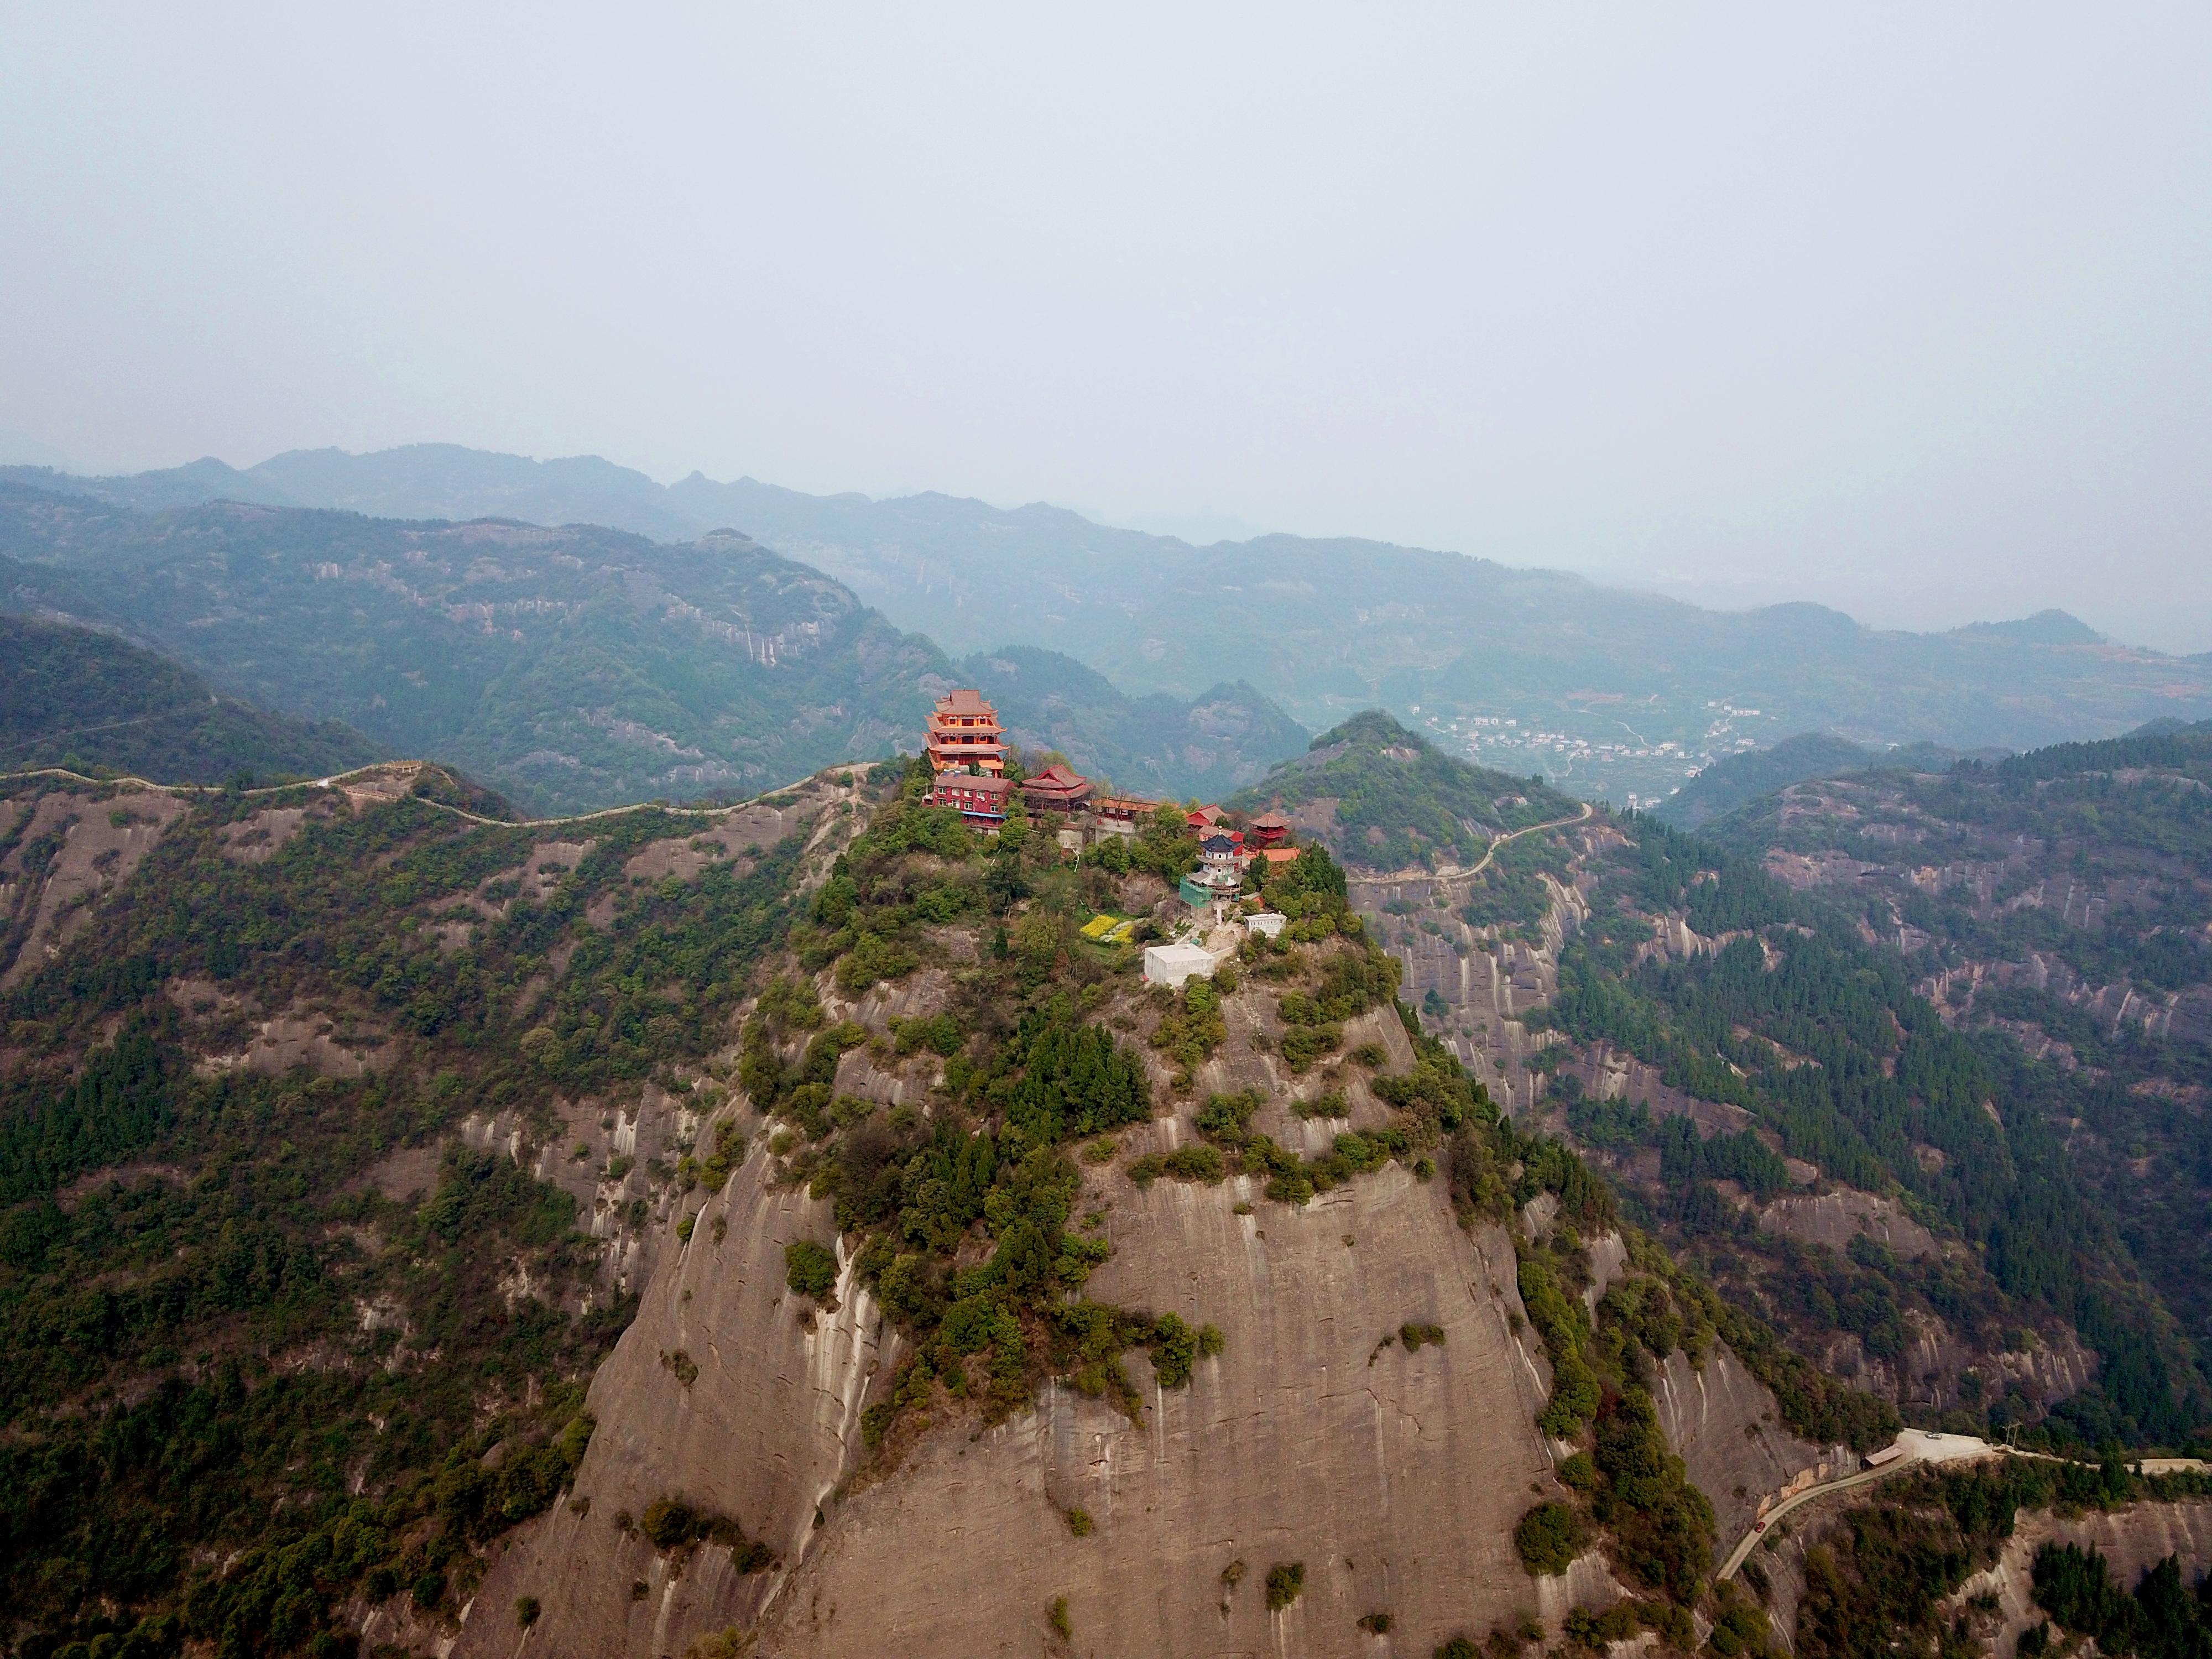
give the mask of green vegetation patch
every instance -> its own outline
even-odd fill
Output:
[[[1370,709],[1316,738],[1308,755],[1275,766],[1261,783],[1231,799],[1231,806],[1254,812],[1273,805],[1288,811],[1322,799],[1334,801],[1334,846],[1344,861],[1366,868],[1389,869],[1478,861],[1496,834],[1575,814],[1579,803],[1538,782],[1510,777],[1449,757],[1381,711]]]

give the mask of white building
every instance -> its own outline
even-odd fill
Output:
[[[1272,939],[1279,935],[1287,921],[1286,916],[1280,913],[1258,912],[1244,917],[1244,924],[1249,931]]]
[[[1146,947],[1144,956],[1143,972],[1146,983],[1180,988],[1193,974],[1211,980],[1217,963],[1211,952],[1194,944],[1181,942]]]

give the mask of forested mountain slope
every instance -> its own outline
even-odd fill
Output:
[[[1173,998],[1143,989],[1132,945],[1094,945],[1077,927],[1091,908],[1164,905],[1185,839],[1154,824],[1121,870],[1069,867],[1044,836],[975,842],[951,814],[920,806],[927,769],[832,775],[755,806],[526,826],[473,822],[438,803],[453,783],[410,763],[321,787],[195,797],[110,786],[17,790],[5,875],[38,916],[66,888],[70,928],[11,944],[0,1101],[1,1606],[14,1651],[446,1651],[660,1654],[757,1628],[777,1654],[1024,1652],[1071,1630],[1118,1654],[1182,1653],[1223,1634],[1319,1656],[1388,1626],[1427,1645],[1579,1618],[1687,1634],[1717,1540],[1692,1470],[1771,1486],[1807,1456],[1753,1375],[1780,1382],[1791,1423],[1821,1389],[1664,1258],[1620,1240],[1607,1196],[1559,1147],[1522,1136],[1393,1008],[1390,963],[1367,944],[1325,857],[1278,872],[1267,897],[1297,924]],[[1648,1388],[1696,1363],[1729,1401],[1668,1443]],[[1308,1003],[1331,1022],[1340,1059],[1285,1059]],[[1583,1446],[1589,1479],[1558,1480],[1547,1436]],[[1592,1322],[1571,1311],[1594,1271],[1610,1289]]]
[[[2199,1221],[2212,1183],[2212,726],[2198,725],[2097,744],[2069,744],[1936,775],[1888,769],[1800,782],[1715,822],[1711,833],[1790,886],[1841,908],[1866,935],[1887,941],[1945,1021],[2001,1061],[2000,1087],[2062,1127],[2068,1160],[2109,1212],[2200,1352],[2212,1351],[2212,1261]]]
[[[2002,750],[1985,750],[1970,755],[1925,743],[1877,750],[1850,743],[1828,733],[1813,732],[1786,738],[1771,748],[1748,750],[1716,762],[1653,810],[1653,815],[1676,829],[1698,830],[1756,799],[1797,782],[1875,767],[1932,773],[1943,771],[1962,758],[1992,763],[2005,757]]]
[[[133,774],[167,782],[216,782],[240,776],[279,777],[327,775],[375,759],[378,751],[362,735],[335,721],[309,722],[291,720],[214,693],[204,680],[180,665],[106,633],[0,613],[0,772],[51,766]]]
[[[1380,710],[1367,710],[1314,739],[1306,753],[1280,763],[1229,804],[1245,814],[1280,811],[1302,832],[1322,841],[1343,862],[1364,871],[1475,865],[1504,835],[1580,812],[1581,803],[1532,779],[1517,779],[1455,759]]]
[[[1769,748],[1756,749],[1721,759],[1705,769],[1655,809],[1653,815],[1675,828],[1693,830],[1755,798],[1806,778],[1848,771],[1876,763],[1877,752],[1826,732],[1806,732],[1788,738]]]
[[[639,799],[755,791],[834,760],[876,757],[917,742],[927,707],[959,671],[927,639],[900,633],[834,580],[728,532],[675,545],[587,526],[552,531],[510,522],[416,523],[224,502],[149,515],[93,501],[0,484],[0,554],[11,561],[0,605],[95,616],[128,626],[233,692],[299,716],[345,720],[390,750],[439,756],[538,810],[587,810]],[[1128,787],[1171,791],[1231,786],[1302,742],[1304,734],[1249,687],[1219,686],[1193,705],[1093,702],[1080,721],[1065,718],[1054,688],[1076,665],[1033,655],[1029,673],[997,673],[1009,724],[1089,763],[1095,750]]]
[[[850,790],[824,780],[775,805],[684,816],[644,809],[561,830],[472,823],[441,804],[453,781],[409,763],[355,775],[343,787],[214,794],[19,781],[0,801],[0,892],[10,908],[0,969],[0,1642],[10,1653],[53,1654],[67,1639],[136,1630],[128,1654],[325,1652],[348,1616],[407,1651],[468,1599],[491,1539],[556,1501],[592,1435],[582,1393],[654,1269],[681,1188],[704,1179],[687,1154],[726,1090],[706,1070],[760,953],[778,939],[808,836],[834,834]]]
[[[962,655],[1014,641],[1066,653],[1129,691],[1191,696],[1222,682],[1245,681],[1316,729],[1378,702],[1516,773],[1537,769],[1593,798],[1664,797],[1701,761],[1814,728],[1875,747],[1927,741],[1962,750],[2115,735],[2151,718],[2212,716],[2212,657],[2173,658],[2110,644],[2071,618],[2040,617],[1931,635],[1869,629],[1829,609],[1798,604],[1729,614],[1485,558],[1355,539],[1273,536],[1202,550],[1039,504],[1009,509],[934,493],[889,500],[807,495],[746,479],[722,484],[696,475],[669,487],[591,457],[543,463],[441,445],[364,455],[303,451],[236,473],[216,462],[136,479],[76,480],[18,468],[15,477],[122,502],[174,501],[179,489],[409,516],[465,518],[495,513],[543,523],[595,521],[675,540],[726,525],[842,582],[864,603]]]
[[[1403,967],[1407,1000],[1434,1033],[1522,1120],[1566,1132],[1616,1182],[1635,1215],[1830,1372],[1855,1377],[1920,1422],[2008,1431],[2026,1422],[2093,1444],[2116,1433],[2124,1439],[2179,1442],[2193,1433],[2209,1396],[2197,1327],[2205,1281],[2192,1229],[2169,1245],[2082,1156],[2083,1109],[2052,1090],[2051,1066],[2022,1052],[2022,1026],[1960,1030],[1929,964],[1899,950],[1899,917],[1869,927],[1864,906],[1799,891],[1771,871],[1644,817],[1601,813],[1501,843],[1478,871],[1464,851],[1425,860],[1393,849],[1434,845],[1437,802],[1495,800],[1495,777],[1404,742],[1383,717],[1367,714],[1317,743],[1363,785],[1331,797],[1357,804],[1357,826],[1321,829],[1352,859],[1352,900]],[[2192,945],[2160,911],[2160,946],[2179,969]],[[2148,1092],[2126,1097],[2187,1127],[2199,1120]],[[2170,813],[2179,786],[2120,797]],[[1249,811],[1297,768],[1237,799]],[[2152,752],[2142,743],[2105,758],[2106,767]],[[1540,801],[1514,807],[1535,823],[1553,809]],[[2185,994],[2160,1018],[2187,1018]]]

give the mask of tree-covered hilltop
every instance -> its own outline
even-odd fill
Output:
[[[1274,767],[1261,781],[1241,792],[1225,805],[1247,814],[1279,810],[1355,867],[1387,870],[1450,863],[1468,865],[1479,860],[1498,836],[1528,826],[1575,816],[1582,804],[1534,779],[1516,779],[1449,757],[1380,709],[1364,712],[1314,739],[1307,753]]]
[[[378,758],[378,750],[363,735],[334,720],[308,722],[288,718],[215,693],[204,680],[178,663],[104,632],[23,617],[0,615],[0,774],[44,767],[134,775],[164,782],[218,782],[244,775],[261,779],[325,775]]]
[[[1294,1206],[1396,1165],[1472,1228],[1500,1227],[1546,1195],[1562,1224],[1524,1241],[1518,1278],[1562,1380],[1543,1407],[1546,1431],[1583,1449],[1572,1482],[1523,1528],[1530,1571],[1551,1571],[1553,1536],[1606,1549],[1641,1597],[1626,1616],[1674,1636],[1708,1603],[1715,1522],[1656,1425],[1652,1366],[1727,1340],[1806,1430],[1878,1431],[1881,1408],[1835,1388],[1643,1240],[1589,1318],[1572,1293],[1593,1272],[1584,1240],[1619,1224],[1610,1197],[1565,1146],[1510,1123],[1395,998],[1398,975],[1347,904],[1345,874],[1319,846],[1264,875],[1265,901],[1291,921],[1173,994],[1142,985],[1136,944],[1103,942],[1081,924],[1101,907],[1141,912],[1189,851],[1174,813],[1079,865],[1019,821],[988,840],[928,804],[925,763],[819,778],[794,793],[722,814],[644,809],[571,824],[474,823],[422,789],[223,791],[152,814],[148,793],[93,785],[10,798],[5,821],[68,844],[72,821],[158,836],[61,948],[0,994],[11,1050],[0,1102],[0,1599],[12,1648],[54,1654],[77,1640],[128,1653],[343,1651],[365,1608],[405,1608],[423,1631],[450,1630],[507,1530],[563,1501],[593,1432],[583,1389],[634,1313],[634,1252],[680,1249],[740,1164],[764,1195],[799,1189],[830,1202],[845,1249],[794,1242],[778,1268],[802,1311],[834,1302],[842,1261],[906,1337],[860,1427],[882,1479],[933,1425],[1023,1410],[1048,1377],[1139,1414],[1157,1389],[1180,1389],[1223,1339],[1206,1324],[1083,1294],[1111,1247],[1103,1212],[1074,1205],[1083,1170],[1129,1183],[1248,1182],[1255,1205]],[[1262,1092],[1204,1093],[1194,1079],[1214,1053],[1278,1024],[1277,1050],[1326,1115],[1370,1091],[1364,1122],[1306,1152],[1262,1126]],[[775,1564],[758,1533],[671,1499],[627,1522],[664,1550],[725,1547],[741,1575]],[[853,1092],[855,1066],[910,1079],[929,1109]],[[1167,1111],[1192,1126],[1141,1157],[1116,1142]],[[1443,1336],[1395,1304],[1377,1315],[1409,1352]],[[1346,1032],[1359,1020],[1406,1032],[1411,1064]],[[10,879],[59,878],[16,836]],[[642,1138],[653,1113],[682,1128],[655,1151]],[[673,1351],[661,1363],[687,1388],[698,1362]]]
[[[1747,805],[1710,826],[1714,837],[1889,945],[1906,977],[1988,1060],[2000,1103],[2063,1127],[2066,1165],[2116,1227],[2199,1353],[2212,1352],[2212,1251],[2199,1224],[2212,1159],[2203,1108],[2212,1094],[2212,726],[2166,724],[2118,740],[2055,746],[1989,764],[1965,762],[1940,775],[1886,768],[1802,781]]]
[[[1656,809],[1653,815],[1677,829],[1693,830],[1753,799],[1800,780],[1862,769],[1876,763],[1876,752],[1827,732],[1806,732],[1786,738],[1769,748],[1755,749],[1721,759],[1705,769]]]

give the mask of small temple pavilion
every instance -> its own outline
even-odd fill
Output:
[[[994,706],[974,689],[956,689],[937,702],[930,715],[926,735],[927,751],[933,768],[940,775],[949,771],[973,769],[994,776],[1004,772],[1006,750],[1003,732]]]
[[[1249,840],[1255,847],[1261,849],[1283,846],[1289,839],[1291,827],[1287,818],[1279,811],[1271,810],[1251,821]]]
[[[1020,787],[1025,806],[1030,812],[1073,813],[1091,798],[1093,787],[1091,781],[1066,765],[1055,763],[1035,776],[1025,779]]]
[[[1199,869],[1182,878],[1178,892],[1184,902],[1196,907],[1233,896],[1242,885],[1247,861],[1241,846],[1241,836],[1233,831],[1216,830],[1201,840]]]

